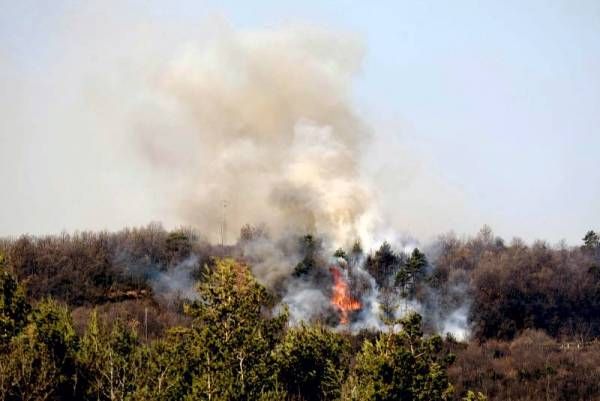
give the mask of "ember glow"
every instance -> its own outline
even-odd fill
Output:
[[[349,320],[349,312],[359,310],[363,307],[359,301],[351,297],[348,284],[346,280],[343,276],[338,267],[332,265],[330,268],[334,281],[332,289],[331,304],[340,312],[340,324],[348,324]]]

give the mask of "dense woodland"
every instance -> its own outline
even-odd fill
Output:
[[[244,243],[266,234],[260,229],[244,226],[236,246],[214,246],[190,229],[166,230],[154,223],[143,228],[120,231],[39,237],[26,236],[0,240],[0,399],[9,400],[515,400],[600,400],[600,265],[600,238],[591,230],[576,247],[538,242],[528,245],[517,239],[507,243],[486,228],[470,239],[445,234],[426,249],[404,254],[387,243],[375,250],[363,250],[359,243],[348,249],[338,249],[334,255],[351,263],[360,257],[380,289],[387,330],[353,333],[330,329],[329,320],[290,326],[286,310],[275,307],[280,301],[278,292],[266,288],[252,275],[252,260],[244,254]],[[158,291],[152,283],[156,275],[174,269],[193,254],[195,298]],[[293,275],[318,278],[324,250],[318,238],[308,235],[294,240],[301,257]],[[467,306],[470,337],[467,342],[436,334],[439,319],[461,306]],[[422,315],[409,313],[398,320],[391,311],[399,300],[413,300],[423,306]],[[350,276],[353,292],[361,292],[361,283]]]

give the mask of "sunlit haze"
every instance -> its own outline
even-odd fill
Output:
[[[269,213],[264,199],[280,205],[281,221],[307,220],[294,205],[338,190],[312,210],[316,230],[334,221],[372,215],[371,202],[377,202],[378,224],[387,223],[384,232],[428,241],[442,232],[473,233],[486,223],[500,236],[577,243],[588,229],[598,228],[600,216],[600,1],[317,2],[173,1],[56,1],[1,1],[0,11],[0,235],[38,234],[91,229],[116,229],[160,220],[167,226],[194,225],[214,236],[223,198],[229,202],[231,236],[245,220],[256,224]],[[249,175],[245,165],[256,172],[257,160],[212,163],[213,151],[227,149],[235,160],[261,156],[260,175]],[[302,165],[307,159],[320,158],[326,148],[340,151],[324,157],[333,175],[322,177],[323,166]],[[241,131],[261,138],[259,149],[237,137]],[[274,157],[282,141],[289,137],[290,148]],[[352,222],[353,233],[359,235],[368,223]],[[241,75],[253,81],[236,92]],[[239,191],[218,187],[235,181]],[[307,53],[306,43],[316,44]]]

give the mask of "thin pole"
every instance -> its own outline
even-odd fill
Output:
[[[222,214],[221,235],[221,248],[224,249],[224,243],[226,239],[226,209],[228,205],[228,204],[227,200],[222,200],[222,205],[223,209]]]

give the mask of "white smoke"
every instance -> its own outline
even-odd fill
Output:
[[[440,333],[445,334],[449,334],[459,341],[464,341],[468,340],[471,332],[468,320],[469,312],[469,305],[465,304],[451,313],[442,321]]]
[[[154,293],[164,298],[176,298],[192,300],[198,299],[198,294],[196,287],[195,280],[193,276],[194,271],[198,269],[198,257],[193,254],[172,268],[157,271],[149,278],[149,282],[152,287]]]
[[[198,295],[194,273],[199,271],[199,262],[200,258],[195,254],[190,254],[189,256],[173,266],[169,266],[151,262],[147,256],[143,257],[136,257],[126,250],[118,250],[116,253],[112,262],[121,269],[122,274],[126,277],[136,280],[146,281],[151,286],[154,296],[162,300],[169,302],[178,299],[184,299],[193,300],[198,299]]]
[[[170,177],[161,188],[172,202],[172,207],[181,222],[195,226],[214,239],[233,244],[243,224],[265,225],[276,240],[260,237],[243,243],[243,252],[259,281],[279,294],[289,309],[292,323],[326,318],[331,311],[329,283],[291,276],[302,256],[286,244],[298,235],[311,234],[323,240],[322,258],[327,259],[337,247],[351,244],[358,239],[370,250],[387,240],[408,252],[415,246],[381,221],[376,192],[364,175],[363,158],[368,151],[372,136],[369,128],[356,111],[351,99],[352,84],[359,69],[363,53],[362,46],[352,37],[312,28],[290,28],[237,33],[224,27],[217,35],[205,37],[184,47],[178,55],[158,68],[139,110],[135,131],[142,153],[155,175]],[[353,273],[369,287],[361,294],[362,309],[353,316],[349,330],[383,329],[379,287],[360,262]],[[192,293],[179,285],[189,274],[188,264],[159,274],[154,282],[158,291]],[[416,301],[398,301],[395,317],[423,309]]]
[[[244,257],[248,259],[252,267],[252,272],[262,284],[272,288],[278,283],[288,278],[292,275],[295,266],[299,260],[299,256],[291,256],[287,255],[279,244],[265,237],[259,237],[243,243],[243,247]]]
[[[323,289],[315,286],[311,283],[299,279],[295,279],[286,287],[286,292],[282,300],[282,305],[287,305],[290,316],[290,324],[295,325],[304,322],[310,322],[325,317],[330,307],[330,301],[328,296],[324,293]]]
[[[242,225],[265,223],[276,236],[288,231],[323,235],[338,243],[370,238],[378,215],[372,190],[361,175],[361,156],[368,145],[370,133],[353,108],[350,97],[352,79],[360,64],[362,49],[352,38],[308,28],[289,29],[247,33],[227,32],[198,44],[188,46],[179,57],[167,65],[157,79],[153,95],[147,107],[152,113],[143,114],[144,124],[138,124],[138,133],[143,151],[154,169],[172,172],[177,199],[175,204],[182,221],[199,227],[208,233],[217,233],[226,220],[226,237],[231,243]],[[173,130],[166,131],[155,128],[169,126],[165,119],[179,121]],[[227,210],[222,209],[222,200],[227,202]]]
[[[385,330],[385,324],[382,320],[382,310],[379,297],[380,293],[375,281],[368,273],[364,272],[368,276],[371,289],[361,299],[362,307],[355,319],[351,322],[350,329],[353,332],[357,332],[361,330]]]

